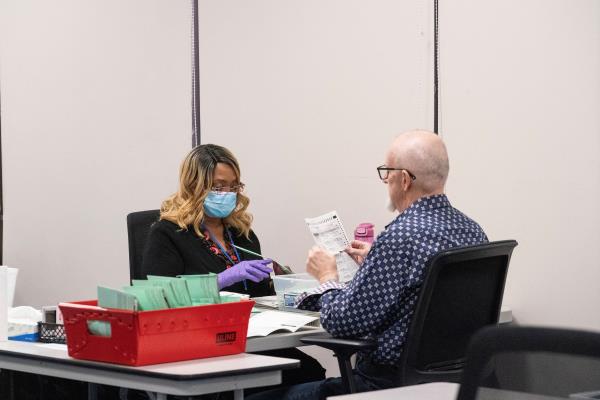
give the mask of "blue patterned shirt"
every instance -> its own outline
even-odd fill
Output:
[[[452,206],[444,194],[421,198],[396,217],[377,238],[354,278],[346,285],[331,281],[325,282],[318,288],[299,297],[297,304],[300,309],[321,310],[321,325],[335,337],[354,338],[375,338],[378,346],[370,356],[372,362],[380,364],[396,364],[399,360],[424,277],[426,264],[436,253],[454,247],[478,244],[487,242],[487,237],[479,225]]]

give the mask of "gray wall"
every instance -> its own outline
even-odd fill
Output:
[[[600,330],[600,229],[600,2],[592,0],[571,1],[567,0],[487,1],[442,1],[441,26],[442,134],[447,142],[451,158],[451,175],[447,189],[454,203],[480,221],[492,239],[514,238],[520,242],[510,267],[504,303],[512,308],[518,322],[526,324],[567,326]]]
[[[4,264],[20,268],[15,303],[38,306],[65,301],[95,298],[97,284],[119,286],[128,283],[128,254],[125,217],[128,212],[158,207],[162,199],[176,188],[178,163],[191,144],[190,79],[190,2],[183,0],[117,0],[101,1],[59,0],[53,1],[5,0],[0,3],[0,79],[2,102],[2,136],[4,199]]]

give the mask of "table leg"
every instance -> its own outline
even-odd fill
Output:
[[[12,400],[16,400],[15,393],[15,389],[14,374],[12,370],[10,370],[6,372],[8,372],[8,376],[9,384],[8,383],[9,389],[9,399]]]
[[[97,394],[98,388],[98,384],[90,383],[88,383],[88,400],[97,400],[98,396],[98,392]]]
[[[234,400],[243,400],[244,398],[244,394],[243,389],[237,389],[239,390],[234,390]]]

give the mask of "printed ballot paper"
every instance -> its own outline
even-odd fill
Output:
[[[301,328],[307,326],[312,326],[316,327],[319,325],[318,316],[310,316],[298,313],[275,311],[268,310],[270,311],[264,311],[252,316],[249,321],[247,337],[266,336],[272,333],[279,331],[295,332]]]
[[[332,211],[323,215],[312,218],[304,218],[316,244],[322,247],[335,255],[339,278],[341,282],[348,282],[353,278],[357,271],[359,266],[344,250],[350,244],[340,219],[336,211]]]

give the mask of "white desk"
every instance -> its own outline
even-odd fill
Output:
[[[391,389],[338,396],[328,397],[328,399],[337,400],[455,400],[458,394],[460,385],[456,383],[450,383],[441,382],[402,387]],[[566,398],[542,395],[530,393],[496,389],[481,387],[478,392],[477,397],[478,400],[563,400]]]
[[[327,399],[338,400],[370,400],[374,399],[381,400],[455,400],[459,387],[458,383],[437,382],[435,383],[426,383],[422,385],[406,386],[392,389],[378,390],[373,392],[369,392],[350,394],[339,396],[328,397]]]
[[[68,356],[66,346],[10,341],[0,343],[0,369],[6,369],[82,381],[94,384],[102,384],[153,392],[157,394],[157,400],[165,400],[167,394],[185,396],[189,396],[226,391],[234,391],[236,400],[243,400],[243,389],[248,388],[275,385],[281,383],[281,370],[300,366],[298,360],[242,353],[235,355],[137,367],[133,367],[74,359]]]
[[[323,333],[326,331],[322,328],[310,327],[306,327],[294,333],[276,333],[263,337],[256,337],[248,338],[247,341],[246,352],[255,352],[279,349],[286,348],[307,346],[299,340],[307,336]],[[499,318],[499,324],[506,324],[512,322],[512,312],[510,308],[505,306],[502,306]]]
[[[454,400],[458,394],[459,384],[453,383],[439,382],[437,383],[431,383],[412,386],[408,386],[390,389],[339,396],[328,397],[328,399],[337,400]]]
[[[299,331],[292,333],[288,332],[280,333],[274,333],[264,337],[252,337],[247,339],[246,352],[256,352],[306,346],[300,339],[307,336],[324,333],[324,329],[320,327],[302,327]],[[296,312],[313,316],[319,316],[319,313],[308,311],[294,311],[282,310],[271,307],[267,307],[261,304],[260,301],[276,304],[276,296],[266,296],[253,299],[257,301],[256,307],[265,311],[273,310],[277,311]]]
[[[68,357],[66,347],[10,341],[0,343],[0,369],[6,369],[109,385],[160,393],[165,399],[165,394],[182,395],[192,395],[232,390],[236,392],[236,399],[243,399],[243,389],[247,388],[274,385],[281,382],[281,369],[294,368],[299,365],[299,361],[251,354],[246,354],[140,367],[130,367],[72,359]],[[307,336],[324,332],[323,328],[305,328],[295,333],[278,333],[263,337],[254,337],[247,340],[246,352],[255,352],[294,347],[304,346],[300,339]],[[503,306],[499,323],[507,323],[512,321],[512,314],[509,308]]]
[[[300,339],[307,336],[323,333],[326,331],[322,328],[318,327],[305,327],[298,331],[293,333],[288,332],[284,333],[274,333],[264,337],[252,337],[247,339],[246,352],[255,352],[272,350],[295,347],[306,346],[306,344],[302,343]]]

